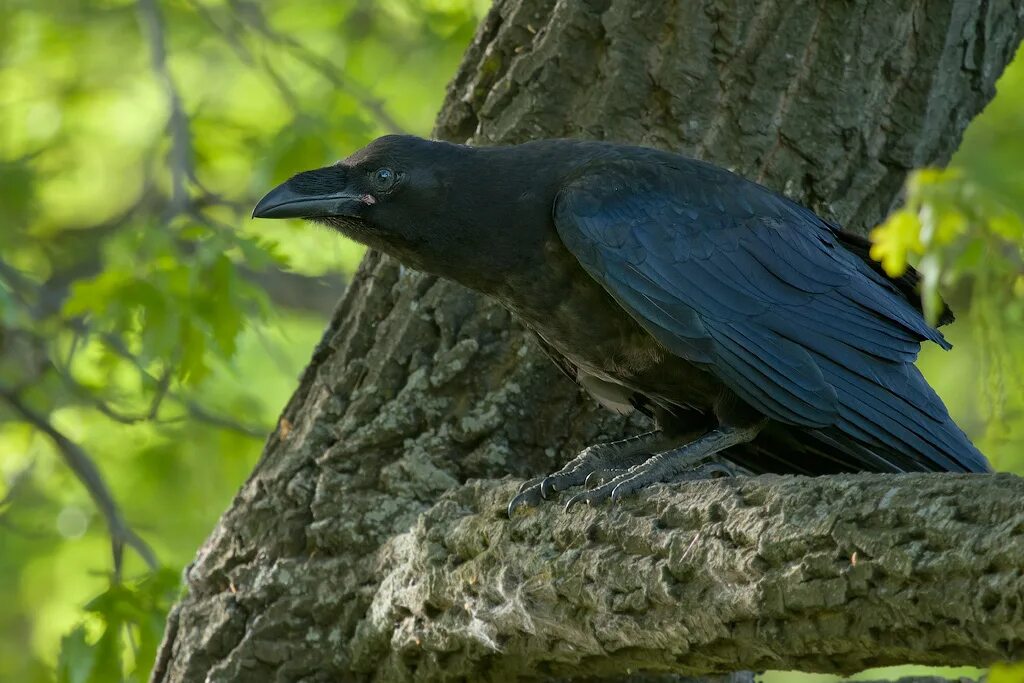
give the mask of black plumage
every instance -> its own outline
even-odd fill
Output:
[[[610,482],[576,498],[592,502],[627,493],[652,482],[688,476],[714,454],[752,471],[989,471],[988,463],[950,418],[943,404],[913,364],[923,341],[949,345],[921,316],[914,272],[891,280],[868,258],[868,244],[780,195],[711,164],[652,149],[593,142],[548,140],[507,147],[479,148],[388,135],[333,167],[303,173],[269,193],[254,210],[255,217],[305,217],[324,222],[417,268],[447,277],[500,300],[540,337],[543,348],[570,375],[612,410],[640,409],[656,419],[660,429],[645,440],[613,445],[575,460],[554,475],[527,487],[517,501],[530,502],[554,489],[580,484],[592,471],[611,470]]]

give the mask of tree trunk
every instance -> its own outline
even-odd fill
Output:
[[[619,507],[563,515],[556,504],[507,520],[502,510],[519,479],[554,469],[586,444],[621,436],[642,426],[607,415],[562,378],[505,310],[455,285],[397,267],[395,262],[370,252],[350,285],[257,467],[188,570],[189,593],[171,614],[154,681],[502,680],[572,676],[624,677],[635,671],[706,674],[767,667],[842,672],[892,663],[977,664],[1024,655],[1024,551],[1023,482],[1011,476],[849,476],[813,479],[772,477],[661,487]],[[498,0],[467,53],[438,120],[437,137],[484,144],[563,136],[613,139],[673,149],[735,169],[861,231],[878,221],[892,205],[910,168],[947,161],[968,122],[992,96],[995,80],[1021,38],[1024,9],[1020,0],[848,1],[707,0],[700,2]]]

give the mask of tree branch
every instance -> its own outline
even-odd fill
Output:
[[[82,447],[58,430],[46,417],[32,409],[16,393],[0,387],[0,396],[27,422],[44,433],[51,439],[68,466],[87,489],[95,504],[105,518],[111,538],[115,575],[119,576],[122,564],[124,545],[133,548],[151,569],[157,569],[158,563],[155,554],[125,521],[119,508],[96,465]]]
[[[486,670],[498,679],[548,672],[553,675],[596,676],[637,669],[685,674],[714,674],[737,670],[789,669],[842,673],[896,663],[980,666],[1024,656],[1024,508],[1024,479],[1011,475],[849,475],[814,478],[766,476],[661,487],[653,494],[621,508],[563,513],[557,504],[506,521],[501,514],[515,486],[473,482],[444,497],[409,532],[392,540],[385,552],[379,588],[352,648],[360,654],[352,668],[391,680],[432,680]],[[249,590],[273,590],[271,585],[253,586]]]
[[[243,423],[212,413],[197,402],[185,395],[170,390],[166,391],[170,398],[184,406],[190,418],[215,427],[226,429],[254,438],[265,438],[266,430],[260,426]],[[130,351],[122,339],[116,335],[110,333],[98,332],[99,337],[114,353],[134,366],[144,381],[154,386],[154,390],[161,391],[163,380],[150,373],[144,362]],[[79,331],[86,335],[95,333],[85,322],[75,319],[64,321],[65,326],[72,330]],[[174,420],[158,420],[162,422],[168,422]]]
[[[196,178],[192,158],[191,129],[189,117],[185,111],[181,96],[168,68],[163,23],[158,6],[154,0],[137,0],[138,13],[150,47],[152,69],[165,91],[170,110],[167,127],[171,142],[171,147],[168,157],[172,178],[172,195],[165,221],[185,210],[189,202],[187,186],[188,181]]]

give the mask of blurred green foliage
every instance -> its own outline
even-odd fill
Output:
[[[0,505],[0,681],[86,681],[145,680],[183,569],[247,475],[325,324],[327,315],[362,254],[361,247],[301,224],[247,220],[259,194],[298,170],[325,165],[387,132],[428,133],[450,77],[488,4],[477,0],[308,0],[10,0],[0,4]]]
[[[945,333],[958,347],[949,355],[929,345],[923,350],[920,365],[948,403],[954,415],[996,467],[1024,473],[1024,163],[1024,47],[1000,78],[997,96],[967,130],[960,148],[947,167],[916,170],[907,181],[905,203],[872,233],[874,255],[891,274],[899,274],[913,261],[922,275],[922,294],[927,314],[934,320],[940,309],[940,293],[951,302],[959,320]]]
[[[296,171],[332,162],[380,134],[400,130],[426,135],[449,80],[487,4],[484,0],[308,0],[9,0],[0,6],[0,516],[0,682],[145,680],[168,608],[180,589],[179,575],[248,472],[324,325],[328,310],[363,252],[357,245],[295,223],[248,221],[248,211],[261,192]],[[1021,248],[1024,58],[1001,80],[999,97],[973,125],[949,170],[924,170],[911,180],[907,206],[877,231],[879,255],[893,271],[918,258],[930,287],[958,294],[960,319],[948,332],[959,348],[950,355],[926,349],[921,364],[960,422],[1001,468],[1024,471],[1024,392],[1021,388]]]

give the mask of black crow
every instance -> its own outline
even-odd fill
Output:
[[[915,273],[889,279],[868,256],[868,244],[771,190],[708,163],[649,148],[574,140],[542,140],[514,146],[478,148],[405,136],[385,136],[333,166],[300,173],[267,194],[254,209],[254,218],[309,218],[394,257],[409,266],[453,280],[499,301],[533,331],[556,364],[606,407],[623,413],[638,409],[656,421],[654,432],[588,448],[556,473],[527,482],[508,507],[535,503],[555,490],[596,483],[567,502],[614,500],[653,483],[699,477],[739,468],[751,472],[927,471],[988,472],[991,466],[957,426],[914,364],[923,340],[950,346],[921,316]]]

